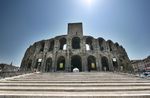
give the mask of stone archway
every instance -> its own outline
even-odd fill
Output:
[[[81,73],[82,69],[82,61],[80,56],[76,55],[75,55],[71,57],[71,72],[74,68],[78,68]]]
[[[99,45],[100,49],[101,52],[102,50],[103,52],[104,48],[103,44],[105,40],[102,38],[98,38]]]
[[[56,41],[52,40],[50,42],[49,51],[53,51],[55,42]]]
[[[105,56],[101,58],[102,70],[103,71],[109,71],[109,65],[107,57],[106,58]]]
[[[57,61],[57,71],[64,71],[65,69],[65,57],[64,56],[60,56]]]
[[[116,58],[114,57],[112,60],[114,71],[118,71],[119,70],[118,67],[118,63]]]
[[[97,70],[96,63],[96,58],[94,56],[90,56],[87,58],[88,66],[88,71],[95,70]]]
[[[43,52],[44,50],[45,42],[43,40],[40,44],[40,52]]]
[[[80,38],[79,37],[75,37],[73,38],[72,39],[72,48],[75,49],[80,49]]]
[[[43,60],[39,58],[39,59],[36,60],[36,65],[34,66],[34,70],[36,70],[40,71],[41,69],[42,61]]]
[[[48,58],[46,61],[45,72],[50,72],[50,71],[52,68],[52,58]]]
[[[93,50],[93,44],[92,46],[93,42],[92,40],[94,39],[91,37],[87,37],[86,40],[86,45],[90,46],[89,47],[89,50]]]
[[[62,38],[59,40],[60,46],[60,50],[65,50],[64,47],[66,44],[66,38]]]

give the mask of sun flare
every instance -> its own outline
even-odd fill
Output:
[[[92,0],[86,0],[87,4],[91,4],[92,2]]]
[[[93,2],[93,0],[84,0],[84,3],[89,6],[91,6]]]

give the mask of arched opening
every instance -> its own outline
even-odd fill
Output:
[[[54,40],[53,40],[50,42],[49,51],[53,51],[54,47]]]
[[[64,45],[66,44],[66,40],[67,39],[63,38],[59,40],[60,46],[60,50],[64,50]]]
[[[92,40],[93,38],[92,37],[88,37],[87,39],[86,37],[86,44],[89,45],[89,50],[93,50]]]
[[[115,45],[118,49],[119,45],[116,41]]]
[[[94,56],[90,56],[87,58],[88,64],[88,71],[95,70],[97,70],[96,63],[96,58]]]
[[[118,66],[117,59],[115,58],[112,59],[114,70],[117,71],[118,70]]]
[[[109,71],[109,66],[107,57],[102,57],[101,60],[102,66],[102,70],[105,71]]]
[[[64,56],[60,56],[57,61],[57,71],[64,71],[65,69],[65,57]]]
[[[112,48],[113,42],[110,40],[107,41],[109,46],[110,51],[112,51]]]
[[[42,62],[42,59],[37,59],[36,65],[35,65],[34,69],[35,69],[38,70],[36,69],[40,70]]]
[[[90,50],[90,47],[87,43],[86,45],[86,49],[87,51]]]
[[[67,50],[67,44],[64,44],[63,49],[63,50]]]
[[[43,52],[44,50],[45,43],[43,42],[41,42],[40,45],[40,52]]]
[[[29,60],[27,67],[27,70],[30,71],[31,69],[32,64],[32,60]]]
[[[74,37],[72,40],[72,48],[75,49],[80,49],[80,38],[78,37]]]
[[[72,56],[71,59],[71,70],[75,69],[73,68],[78,68],[80,72],[81,70],[82,72],[82,61],[80,56],[76,55],[74,56]]]
[[[45,72],[50,72],[50,71],[52,68],[52,58],[48,58],[46,61]]]
[[[99,46],[101,51],[105,50],[104,49],[103,45],[104,39],[102,38],[98,38]]]

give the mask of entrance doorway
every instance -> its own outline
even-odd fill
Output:
[[[65,69],[65,57],[61,56],[60,56],[57,61],[57,71],[64,71]]]
[[[71,70],[72,72],[74,68],[78,68],[81,73],[82,69],[82,64],[81,57],[77,55],[73,56],[71,58]]]
[[[88,71],[95,70],[93,71],[97,70],[96,62],[96,58],[94,56],[90,56],[87,58],[88,66]]]
[[[102,70],[105,71],[109,71],[109,66],[107,57],[102,57],[101,60],[102,66]]]
[[[45,73],[46,72],[50,72],[51,69],[52,71],[52,58],[48,58],[46,61]]]

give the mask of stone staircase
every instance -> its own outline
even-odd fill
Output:
[[[85,72],[82,72],[78,73],[34,73],[22,75],[10,78],[0,80],[0,98],[150,98],[150,80],[148,80],[136,77],[135,76],[121,73],[103,72],[89,72],[91,73]]]

